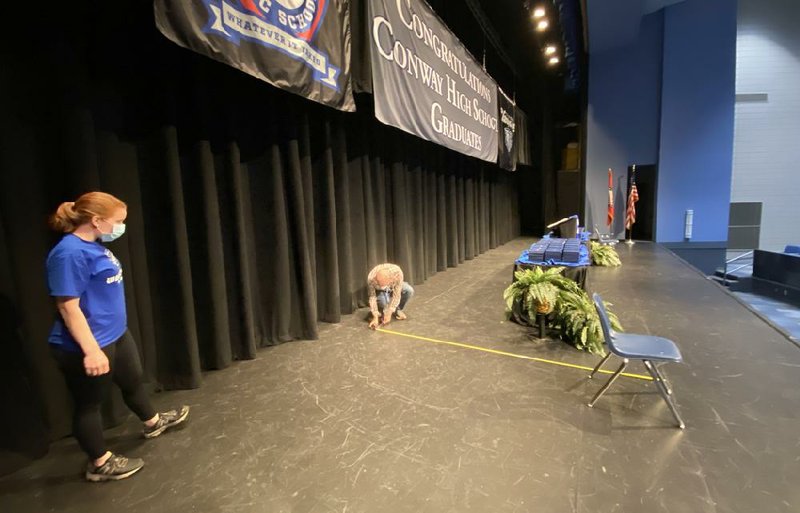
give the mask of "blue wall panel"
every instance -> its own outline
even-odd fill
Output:
[[[694,209],[694,225],[692,241],[726,241],[730,197],[733,141],[735,87],[736,29],[736,2],[732,0],[691,0],[665,8],[664,28],[662,96],[659,174],[659,200],[657,210],[657,242],[684,241],[684,214],[686,209]]]
[[[663,11],[643,17],[640,31],[635,43],[591,54],[589,68],[588,134],[586,156],[586,212],[588,225],[597,224],[601,229],[624,237],[627,166],[631,164],[654,164],[658,161],[660,114]],[[614,172],[615,198],[615,222],[611,231],[606,228],[607,194],[607,170],[610,166]]]

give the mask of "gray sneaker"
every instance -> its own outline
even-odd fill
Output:
[[[132,475],[140,470],[144,465],[143,460],[136,458],[127,458],[120,455],[112,454],[104,464],[98,467],[94,465],[92,461],[88,462],[85,478],[90,481],[94,482],[122,480]]]
[[[178,425],[185,421],[188,416],[190,407],[185,405],[178,410],[171,410],[167,412],[159,413],[159,420],[152,426],[145,426],[143,432],[144,437],[148,439],[153,438],[158,436],[168,429]]]

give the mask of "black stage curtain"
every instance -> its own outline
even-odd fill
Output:
[[[257,348],[297,339],[316,339],[318,322],[336,322],[366,302],[365,275],[376,262],[393,261],[402,266],[409,282],[416,283],[515,237],[520,229],[514,175],[378,124],[372,117],[369,97],[359,98],[359,114],[343,114],[285,93],[237,71],[174,46],[155,31],[150,2],[74,3],[57,24],[36,28],[49,34],[28,46],[3,45],[0,104],[0,319],[2,407],[18,419],[4,424],[1,449],[41,455],[50,440],[69,434],[71,406],[61,377],[50,358],[46,339],[55,313],[45,283],[44,260],[59,236],[48,231],[45,220],[60,202],[97,188],[117,195],[129,204],[128,233],[111,247],[124,266],[130,328],[139,344],[148,381],[161,389],[200,387],[203,370],[224,368],[234,360],[255,358]],[[109,421],[120,411],[118,398],[110,402]]]

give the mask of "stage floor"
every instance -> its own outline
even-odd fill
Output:
[[[686,363],[664,367],[687,425],[685,432],[674,428],[673,419],[651,382],[622,377],[592,410],[585,405],[606,377],[589,381],[587,371],[487,352],[492,350],[592,367],[598,360],[557,341],[539,341],[532,330],[504,320],[502,292],[510,280],[513,261],[533,240],[518,239],[417,285],[408,321],[391,323],[387,328],[405,335],[367,330],[365,309],[336,325],[323,325],[320,340],[289,343],[260,351],[258,359],[207,374],[202,389],[160,394],[155,402],[162,407],[185,402],[193,406],[192,418],[183,430],[146,442],[139,438],[134,420],[108,433],[112,448],[147,460],[146,468],[130,479],[116,483],[88,484],[81,477],[84,459],[71,438],[53,445],[49,456],[0,481],[0,512],[228,512],[235,513],[408,512],[412,513],[515,512],[797,512],[800,508],[800,350],[718,286],[666,250],[653,244],[619,245],[623,268],[591,268],[587,286],[611,302],[628,331],[657,334],[677,341]],[[645,373],[637,363],[629,371]]]
[[[773,298],[749,292],[733,291],[732,293],[740,300],[748,305],[759,314],[769,320],[770,323],[796,344],[800,346],[800,308],[790,303],[780,301]]]

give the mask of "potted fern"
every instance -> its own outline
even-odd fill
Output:
[[[549,315],[555,308],[560,290],[570,290],[578,287],[576,283],[562,275],[563,266],[546,269],[535,267],[531,269],[520,270],[515,272],[515,281],[503,292],[508,312],[515,312],[515,305],[520,305],[523,312],[531,319],[535,318],[537,314]]]
[[[573,344],[577,349],[587,351],[594,354],[604,355],[604,336],[600,322],[599,316],[591,299],[585,291],[581,290],[577,293],[563,290],[559,295],[559,307],[556,314],[555,323],[560,328],[563,339]],[[606,307],[612,329],[619,331],[623,330],[617,316],[609,310],[610,304],[605,302]]]
[[[536,267],[515,272],[515,281],[504,290],[504,298],[508,312],[513,319],[521,324],[534,325],[538,314],[540,322],[540,332],[543,337],[543,321],[546,316],[552,316],[554,325],[560,330],[562,339],[572,344],[578,349],[601,355],[605,353],[603,335],[599,317],[589,296],[577,283],[562,274],[563,267],[555,267],[547,269]],[[609,310],[609,319],[614,330],[623,331],[616,315]]]
[[[536,267],[515,272],[515,280],[504,292],[504,299],[506,303],[507,313],[516,321],[522,324],[533,325],[538,314],[540,321],[552,313],[557,306],[559,293],[566,290],[576,292],[581,290],[578,284],[562,274],[563,267],[556,267],[545,269]],[[540,326],[541,335],[543,336],[543,326]]]
[[[593,264],[599,266],[620,266],[621,264],[618,253],[614,247],[610,245],[603,244],[593,241],[591,243],[591,256]]]

